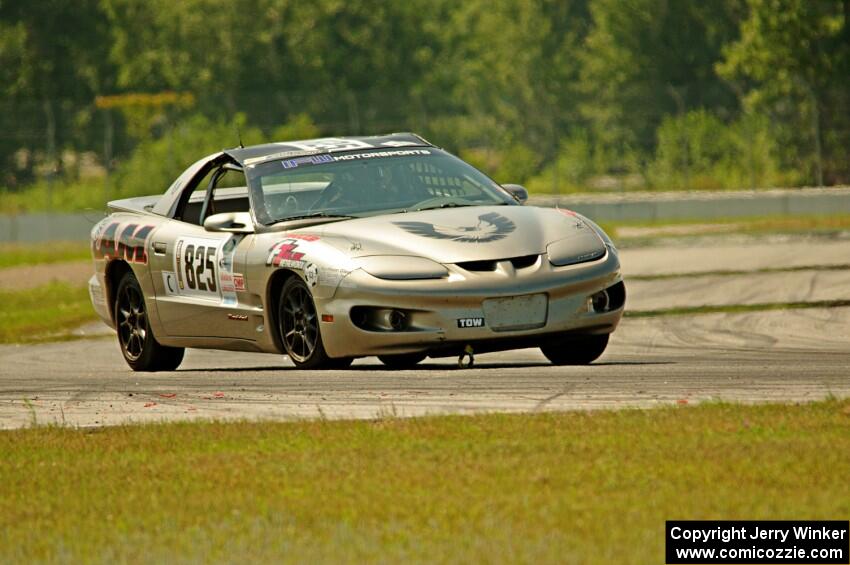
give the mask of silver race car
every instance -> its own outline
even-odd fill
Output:
[[[617,252],[608,236],[592,221],[570,211],[522,206],[528,194],[520,185],[499,185],[473,167],[411,133],[384,136],[331,138],[234,148],[205,157],[189,167],[163,195],[110,202],[110,215],[93,227],[91,238],[96,271],[89,284],[91,299],[100,317],[116,330],[123,356],[134,371],[173,370],[180,364],[186,347],[283,353],[299,368],[341,368],[358,357],[375,355],[390,367],[410,367],[427,357],[458,356],[463,360],[482,352],[537,347],[555,364],[587,364],[601,356],[624,311],[625,293]]]

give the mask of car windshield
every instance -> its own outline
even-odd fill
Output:
[[[357,217],[446,207],[515,204],[511,196],[493,181],[477,170],[454,156],[432,147],[420,147],[331,154],[320,154],[270,161],[247,169],[257,219],[264,224],[303,218],[338,217]]]

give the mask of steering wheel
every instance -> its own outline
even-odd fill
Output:
[[[341,194],[341,188],[332,182],[323,189],[317,198],[310,207],[310,211],[323,208],[328,204],[330,204],[333,199]]]

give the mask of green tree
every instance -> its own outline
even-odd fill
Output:
[[[776,123],[782,125],[778,132],[785,151],[784,160],[808,170],[810,182],[818,184],[850,181],[850,164],[847,159],[847,148],[850,140],[850,0],[748,0],[749,16],[741,26],[741,38],[724,49],[725,59],[718,67],[719,73],[734,83],[744,95],[746,107],[769,113]]]
[[[202,0],[168,1],[104,0],[112,24],[113,46],[111,56],[118,68],[118,84],[122,89],[152,92],[163,90],[188,90],[196,95],[201,112],[217,120],[243,111],[251,122],[268,128],[294,115],[305,112],[317,118],[317,122],[333,128],[334,133],[360,133],[393,126],[411,111],[413,86],[433,62],[423,21],[435,15],[430,3],[423,0],[407,2],[342,2],[338,0],[318,0],[308,6],[293,0]]]
[[[577,121],[577,82],[579,74],[578,53],[588,25],[587,0],[525,2],[514,0],[475,0],[458,4],[450,14],[441,42],[443,57],[439,68],[434,70],[429,79],[437,77],[454,102],[454,111],[463,116],[461,121],[449,120],[442,133],[450,137],[466,133],[467,137],[452,141],[479,144],[494,144],[504,148],[520,143],[548,159],[557,151],[559,135]]]
[[[593,27],[586,40],[582,57],[582,87],[586,98],[581,110],[597,138],[623,155],[634,149],[645,155],[651,154],[655,144],[655,133],[665,116],[684,113],[695,108],[704,108],[724,114],[736,111],[735,93],[715,72],[714,65],[720,59],[722,46],[736,37],[741,3],[735,0],[715,0],[707,2],[689,2],[674,0],[597,0],[591,4]]]
[[[55,0],[33,2],[25,0],[0,1],[0,125],[4,133],[0,147],[0,156],[6,184],[12,186],[31,178],[37,155],[52,169],[62,169],[61,154],[63,148],[78,149],[90,147],[97,135],[93,129],[94,115],[89,105],[95,93],[109,87],[113,71],[106,58],[108,40],[105,17],[97,0],[80,0],[72,3]],[[17,150],[23,150],[26,161],[22,170],[10,159]]]

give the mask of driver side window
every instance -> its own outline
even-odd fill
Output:
[[[244,173],[228,163],[212,169],[205,175],[191,188],[187,188],[190,192],[177,216],[182,221],[198,225],[203,225],[203,221],[208,217],[214,214],[228,212],[249,212],[249,206],[247,185]]]

